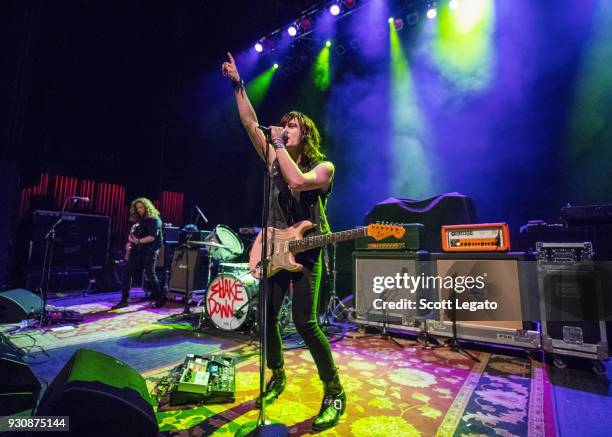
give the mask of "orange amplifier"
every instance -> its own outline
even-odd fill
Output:
[[[507,251],[510,249],[509,226],[505,223],[487,223],[481,224],[450,225],[442,226],[442,247],[445,252],[480,252]]]

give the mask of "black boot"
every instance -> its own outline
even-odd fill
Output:
[[[264,398],[267,406],[276,400],[278,397],[284,390],[286,383],[286,376],[283,368],[275,369],[272,371],[272,375],[271,379],[267,382],[266,387],[266,391],[264,394]],[[261,398],[257,397],[256,404],[257,408],[261,408]]]
[[[318,415],[314,420],[312,426],[313,430],[320,431],[330,428],[336,425],[346,408],[346,395],[341,385],[338,375],[336,375],[330,382],[324,383],[324,395],[320,411]]]

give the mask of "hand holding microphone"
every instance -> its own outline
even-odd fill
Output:
[[[258,126],[259,129],[263,131],[266,135],[270,137],[272,143],[275,149],[284,148],[287,142],[288,138],[288,134],[283,127],[275,126],[271,126],[267,127],[263,126]]]

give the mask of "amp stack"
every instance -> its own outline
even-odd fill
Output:
[[[608,345],[606,329],[606,305],[602,284],[602,273],[593,259],[593,248],[591,242],[576,243],[572,242],[537,242],[538,263],[538,279],[543,348],[547,352],[556,354],[556,364],[562,364],[562,356],[572,356],[602,361],[608,357]]]

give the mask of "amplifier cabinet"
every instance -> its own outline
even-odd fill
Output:
[[[452,318],[457,317],[457,335],[459,339],[513,346],[523,348],[536,349],[540,347],[540,335],[534,322],[538,320],[537,281],[536,262],[523,252],[510,252],[508,253],[431,253],[432,269],[440,280],[434,292],[440,302],[450,300],[454,306],[461,305],[454,313],[448,308],[441,308],[436,316],[427,322],[427,329],[430,334],[448,337],[452,336]],[[452,289],[445,280],[453,277],[458,279],[471,277],[475,286]],[[489,301],[490,306],[471,311],[463,308]]]
[[[53,266],[61,268],[101,268],[108,263],[111,224],[110,217],[100,215],[66,212],[61,223],[56,228],[56,237],[53,250]],[[31,223],[28,252],[28,267],[33,268],[39,268],[43,266],[46,243],[45,236],[51,227],[60,217],[60,211],[34,210]]]
[[[174,295],[184,297],[186,291],[195,292],[205,290],[207,286],[208,272],[208,258],[205,249],[193,248],[182,248],[174,251],[173,259],[171,267],[171,274],[169,287],[170,295]]]
[[[429,312],[413,308],[398,308],[397,304],[407,300],[416,301],[422,298],[430,299],[431,290],[421,287],[411,288],[411,283],[404,283],[403,278],[425,276],[430,275],[429,253],[424,251],[389,252],[373,251],[355,251],[353,255],[353,288],[355,295],[355,305],[354,312],[351,317],[352,321],[358,324],[376,326],[384,326],[418,332],[417,321],[429,317]],[[385,277],[388,281],[385,287]],[[388,304],[393,304],[391,309]]]
[[[585,261],[566,266],[538,264],[538,280],[540,300],[540,309],[542,324],[542,342],[543,348],[546,352],[592,359],[602,360],[608,358],[608,343],[606,331],[604,298],[600,272],[595,267],[595,263],[591,261]]]

